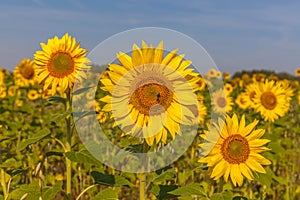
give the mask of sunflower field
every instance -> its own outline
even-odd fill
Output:
[[[133,45],[131,53],[115,52],[115,62],[99,65],[87,57],[88,53],[75,38],[67,33],[60,38],[56,36],[46,42],[42,42],[32,57],[22,59],[12,73],[2,67],[0,74],[0,200],[21,199],[26,200],[71,199],[69,200],[156,199],[200,200],[209,199],[239,200],[254,199],[295,200],[300,199],[300,77],[300,69],[295,69],[295,75],[264,70],[243,71],[232,74],[215,69],[209,69],[206,74],[200,74],[193,66],[193,62],[178,49],[168,51],[164,50],[164,41],[152,45],[149,41],[139,41]],[[118,147],[117,151],[111,149],[109,145]],[[95,90],[89,92],[93,85]]]

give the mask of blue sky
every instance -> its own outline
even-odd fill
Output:
[[[55,35],[62,36],[66,31],[79,40],[84,48],[91,50],[100,42],[117,33],[134,28],[151,26],[169,28],[183,33],[193,38],[204,47],[216,63],[220,70],[232,72],[247,69],[259,69],[264,68],[279,71],[293,72],[295,68],[300,67],[300,1],[281,1],[277,0],[255,1],[237,1],[225,0],[208,1],[191,0],[187,1],[157,0],[146,1],[134,0],[97,1],[87,0],[39,0],[23,1],[12,0],[0,2],[0,66],[12,70],[23,57],[32,57],[35,51],[40,48],[40,43]]]

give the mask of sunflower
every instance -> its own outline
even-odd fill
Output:
[[[262,73],[256,73],[252,75],[252,78],[253,82],[264,82],[266,77],[266,75]]]
[[[231,76],[229,72],[224,72],[223,75],[224,80],[229,80]]]
[[[18,87],[19,86],[13,85],[9,86],[9,87],[7,92],[9,96],[16,96],[14,95],[19,96],[20,96],[20,91]]]
[[[73,84],[76,80],[81,80],[86,77],[84,70],[91,68],[86,65],[90,62],[86,57],[87,52],[88,51],[80,47],[80,43],[76,43],[76,39],[70,36],[66,33],[60,40],[56,35],[54,38],[48,40],[48,44],[42,43],[41,44],[42,51],[37,51],[34,55],[35,60],[36,68],[37,79],[39,83],[44,85],[44,90],[51,88],[51,94],[54,95],[58,89],[58,85],[62,93],[65,92],[68,88],[72,88]]]
[[[183,59],[184,55],[177,55],[178,49],[173,50],[164,56],[163,41],[161,41],[155,49],[152,45],[148,46],[143,40],[141,49],[135,43],[132,49],[131,56],[121,52],[117,54],[117,62],[109,65],[108,70],[108,78],[101,77],[100,81],[103,85],[102,90],[109,92],[109,94],[99,100],[106,103],[101,112],[111,112],[111,116],[123,131],[127,134],[137,137],[143,138],[150,147],[154,142],[158,143],[161,141],[166,144],[169,135],[174,139],[176,134],[181,134],[180,125],[192,125],[198,116],[197,112],[193,112],[198,105],[197,97],[194,92],[198,89],[199,74],[193,71],[191,67],[191,61]]]
[[[37,90],[30,89],[32,90],[29,90],[27,94],[27,98],[30,100],[35,100],[39,98],[40,96],[40,95]]]
[[[296,68],[294,72],[296,76],[300,76],[300,68]]]
[[[0,85],[3,85],[4,83],[4,79],[5,75],[1,70],[0,73]]]
[[[212,102],[213,110],[218,113],[220,114],[224,114],[230,112],[232,109],[233,102],[232,101],[232,97],[231,97],[228,95],[227,95],[225,90],[221,88],[221,89],[218,90],[212,93]]]
[[[248,108],[249,106],[248,102],[245,100],[247,97],[245,93],[240,93],[237,97],[235,101],[235,102],[238,106],[239,108],[243,109],[243,110]]]
[[[230,95],[233,90],[233,86],[229,83],[226,83],[224,86],[224,88],[226,92],[227,95]]]
[[[4,85],[0,85],[0,98],[5,98],[7,94],[6,91],[6,86]]]
[[[199,75],[199,80],[197,82],[199,88],[197,89],[200,91],[204,90],[206,87],[206,82],[204,78],[201,78],[203,77]]]
[[[271,140],[260,139],[266,130],[260,129],[253,130],[258,123],[258,120],[254,120],[253,122],[246,126],[245,121],[245,116],[243,115],[239,123],[236,113],[231,117],[227,116],[225,121],[219,118],[218,122],[212,126],[201,136],[206,142],[201,144],[203,158],[200,159],[199,162],[206,163],[211,170],[211,178],[218,180],[223,176],[224,180],[227,182],[230,175],[232,183],[236,186],[241,186],[243,182],[243,176],[253,181],[254,177],[252,171],[256,171],[262,173],[267,173],[261,165],[268,165],[272,163],[268,160],[259,154],[262,152],[270,149],[263,146]]]
[[[35,71],[34,62],[28,58],[26,58],[22,60],[21,61],[16,67],[13,74],[14,76],[15,84],[21,87],[27,87],[30,85],[34,85],[36,80],[35,79]]]
[[[248,85],[247,85],[244,93],[242,94],[244,94],[244,98],[245,104],[247,104],[249,108],[254,108],[255,106],[254,98],[256,94],[255,88],[257,87],[259,83],[252,83]]]
[[[288,110],[290,106],[290,98],[288,98],[284,89],[280,84],[273,82],[275,81],[269,81],[267,80],[263,83],[257,84],[255,88],[255,92],[256,94],[253,100],[255,104],[254,103],[254,108],[259,112],[264,119],[265,121],[269,121],[273,122],[280,117],[284,116]]]

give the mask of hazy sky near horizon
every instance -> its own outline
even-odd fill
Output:
[[[97,1],[87,0],[33,0],[29,1],[12,0],[0,2],[0,23],[1,27],[0,36],[0,66],[12,70],[23,57],[33,57],[34,52],[40,48],[40,42],[47,42],[47,39],[56,35],[60,37],[66,32],[75,37],[81,42],[82,46],[90,51],[102,41],[117,33],[135,28],[146,27],[160,27],[172,29],[183,33],[191,37],[203,46],[214,60],[220,70],[230,72],[253,69],[269,69],[279,71],[293,72],[295,68],[300,67],[300,2],[295,0],[281,1],[277,0],[255,1],[235,1],[229,0],[223,1],[219,0],[213,1],[206,0],[202,1],[194,0],[185,1],[159,0],[144,1],[134,0]]]

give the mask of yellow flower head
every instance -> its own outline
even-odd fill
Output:
[[[161,41],[155,49],[152,45],[148,46],[143,40],[141,48],[134,44],[130,55],[121,52],[117,54],[118,63],[113,63],[108,66],[108,77],[103,76],[100,80],[103,85],[102,89],[110,94],[100,99],[107,104],[102,108],[102,112],[111,112],[111,116],[125,133],[137,137],[145,138],[144,139],[148,145],[160,142],[166,143],[169,135],[173,140],[176,134],[181,134],[180,125],[190,125],[194,123],[194,119],[198,117],[197,110],[198,102],[197,97],[194,92],[200,88],[197,83],[199,80],[199,74],[194,72],[190,66],[192,62],[184,59],[184,55],[177,55],[178,49],[173,50],[166,55]]]
[[[300,68],[296,68],[294,72],[296,76],[300,76]]]
[[[27,87],[30,85],[34,85],[36,80],[35,77],[36,79],[35,71],[34,62],[27,58],[28,59],[23,59],[16,67],[14,71],[14,76],[15,84],[21,87]]]
[[[54,38],[48,40],[47,44],[41,42],[42,51],[37,51],[34,55],[35,60],[36,68],[37,79],[39,83],[44,85],[44,90],[51,88],[51,93],[52,95],[56,94],[57,89],[58,85],[61,93],[65,92],[68,88],[72,88],[73,84],[76,80],[81,80],[86,77],[85,70],[90,69],[87,65],[90,61],[86,58],[87,50],[80,47],[80,43],[76,43],[76,39],[70,36],[66,33],[60,40],[56,35]]]
[[[269,149],[263,146],[270,141],[266,139],[260,139],[266,130],[260,129],[254,129],[258,122],[256,119],[246,127],[245,116],[243,115],[240,122],[235,114],[231,117],[227,116],[225,121],[219,118],[218,123],[208,128],[210,129],[200,136],[206,141],[199,145],[202,149],[202,155],[205,156],[198,161],[202,163],[207,163],[207,165],[211,170],[211,178],[218,181],[222,176],[227,183],[229,176],[234,186],[241,186],[243,183],[243,176],[251,180],[255,179],[254,178],[252,171],[256,171],[262,173],[266,173],[265,169],[261,166],[270,164],[272,163],[268,160],[259,154]]]
[[[263,83],[257,84],[255,88],[255,92],[256,94],[253,100],[254,102],[254,107],[261,115],[264,119],[265,121],[269,121],[273,122],[280,117],[284,116],[288,110],[290,106],[290,98],[287,96],[285,91],[283,87],[279,84],[274,82],[275,81],[269,81],[267,80]]]
[[[216,113],[223,114],[230,112],[232,109],[233,102],[232,101],[232,97],[229,96],[224,89],[220,89],[212,93],[212,105],[213,109]]]
[[[35,100],[39,98],[40,96],[40,95],[37,90],[30,89],[32,90],[29,90],[27,94],[27,98],[30,100]]]

